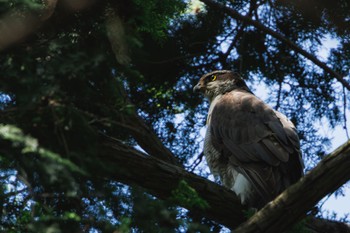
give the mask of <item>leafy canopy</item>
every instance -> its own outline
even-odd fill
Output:
[[[186,9],[189,3],[179,0],[107,1],[76,1],[82,4],[73,6],[64,1],[59,1],[48,19],[40,19],[40,26],[27,36],[2,49],[0,59],[1,81],[0,85],[1,117],[0,135],[1,197],[1,231],[14,232],[42,232],[53,229],[59,232],[75,231],[127,232],[132,228],[135,232],[220,231],[222,226],[175,206],[181,202],[207,209],[207,205],[185,181],[179,183],[179,188],[173,192],[173,200],[160,200],[133,185],[132,181],[126,184],[107,176],[105,172],[121,168],[110,166],[98,156],[102,134],[116,139],[133,148],[138,144],[132,133],[134,129],[127,122],[137,112],[148,125],[153,127],[158,137],[186,168],[206,177],[208,173],[201,155],[201,130],[205,123],[207,103],[192,93],[192,88],[201,75],[214,69],[230,69],[240,72],[254,90],[265,83],[269,103],[292,119],[299,131],[304,155],[311,167],[322,156],[329,142],[328,136],[319,133],[318,122],[326,122],[332,127],[344,124],[344,111],[348,98],[339,83],[329,74],[291,48],[289,44],[276,38],[244,21],[233,18],[220,9],[209,5],[191,4],[192,9]],[[253,1],[239,0],[221,2],[226,6],[270,28],[309,53],[318,56],[325,40],[332,39],[337,43],[323,59],[330,68],[343,75],[348,81],[350,40],[349,27],[350,5],[345,1]],[[18,16],[18,24],[29,25],[28,15],[37,15],[47,8],[43,1],[27,0],[0,1],[0,18],[6,22],[7,17]]]

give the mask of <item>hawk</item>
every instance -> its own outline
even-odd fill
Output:
[[[274,110],[253,94],[244,81],[237,73],[226,70],[219,70],[203,75],[194,89],[195,92],[202,92],[209,99],[210,105],[207,117],[207,126],[204,144],[204,153],[210,170],[216,178],[220,179],[223,185],[234,191],[240,198],[242,203],[251,207],[261,208],[289,186],[299,180],[303,173],[303,162],[301,156],[299,140],[295,126],[286,116],[279,112]]]

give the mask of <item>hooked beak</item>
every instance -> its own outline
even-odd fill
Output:
[[[194,85],[193,92],[195,93],[202,92],[204,89],[199,82],[195,87]]]

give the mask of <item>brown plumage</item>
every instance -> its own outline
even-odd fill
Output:
[[[239,75],[230,71],[223,70],[212,72],[201,77],[198,83],[193,90],[203,92],[210,102],[210,106],[207,121],[207,129],[204,146],[204,153],[212,173],[219,178],[224,185],[236,192],[241,199],[242,203],[254,207],[261,207],[271,200],[286,188],[297,181],[303,175],[303,163],[301,157],[299,139],[294,125],[282,114],[274,110],[253,94]]]

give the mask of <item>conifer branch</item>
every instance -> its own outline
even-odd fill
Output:
[[[350,90],[350,84],[342,77],[345,77],[332,69],[323,62],[321,61],[314,55],[309,53],[293,42],[281,34],[275,31],[270,28],[265,26],[258,21],[254,20],[248,16],[242,15],[236,10],[215,1],[211,0],[200,0],[210,7],[222,10],[234,19],[244,22],[255,27],[265,33],[277,39],[288,46],[296,52],[300,54],[306,58],[325,71],[325,73],[328,73],[334,77],[348,90]]]

